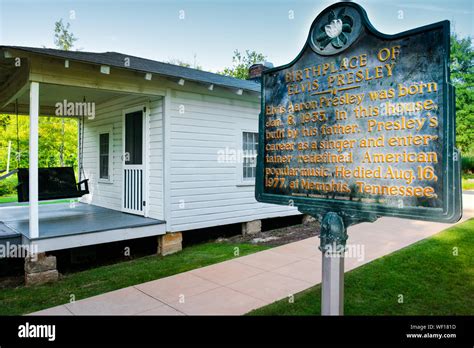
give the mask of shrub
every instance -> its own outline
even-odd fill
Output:
[[[461,168],[463,173],[474,173],[474,155],[466,155],[462,156]]]
[[[16,193],[16,187],[18,183],[17,178],[15,174],[5,179],[1,180],[0,181],[0,196],[4,196],[11,195]]]

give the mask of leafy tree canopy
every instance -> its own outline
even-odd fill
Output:
[[[249,76],[248,68],[254,64],[261,63],[265,62],[266,56],[261,53],[257,53],[256,51],[246,50],[245,53],[241,53],[239,50],[235,50],[232,58],[233,66],[225,68],[220,74],[230,76],[241,79],[247,79]]]
[[[454,33],[451,37],[451,78],[452,82],[456,88],[456,140],[458,149],[465,154],[474,154],[474,60],[474,50],[472,44],[472,40],[470,37],[460,38]]]
[[[62,18],[60,20],[55,22],[54,37],[54,43],[57,48],[68,51],[74,46],[74,42],[78,40],[70,30],[70,23],[64,24]]]
[[[38,150],[40,167],[51,167],[64,165],[69,166],[77,166],[77,119],[69,118],[47,117],[39,117],[39,146]],[[10,121],[4,128],[0,128],[0,170],[4,170],[6,166],[8,147],[9,140],[12,145],[11,151],[10,168],[16,168],[19,162],[19,167],[28,167],[29,159],[28,155],[29,149],[29,117],[20,115],[18,118],[18,132],[19,144],[17,144],[17,127],[16,116],[11,115]],[[0,115],[1,120],[4,115]]]
[[[184,67],[191,68],[199,70],[203,70],[202,66],[197,63],[196,54],[194,56],[194,61],[192,64],[183,60],[177,58],[173,58],[169,59],[167,63]]]

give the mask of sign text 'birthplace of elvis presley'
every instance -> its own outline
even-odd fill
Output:
[[[259,123],[260,132],[257,165],[256,197],[258,201],[297,206],[299,210],[317,215],[332,211],[353,215],[380,216],[393,216],[414,219],[447,222],[457,222],[461,216],[460,157],[455,147],[455,121],[454,90],[449,79],[449,21],[444,21],[394,35],[380,34],[369,22],[365,10],[357,4],[345,2],[329,6],[313,22],[306,44],[294,61],[289,64],[264,71],[262,78],[262,107]]]

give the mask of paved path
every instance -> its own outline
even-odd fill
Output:
[[[34,313],[34,315],[242,315],[253,309],[260,307],[301,291],[321,282],[321,254],[317,247],[319,243],[317,236],[261,252],[149,282],[107,293]],[[406,220],[393,218],[383,218],[373,223],[364,223],[349,228],[349,244],[363,246],[364,258],[356,257],[346,258],[346,271],[356,268],[375,259],[435,234],[450,226],[445,224]],[[463,221],[474,216],[474,194],[463,194],[464,212]]]

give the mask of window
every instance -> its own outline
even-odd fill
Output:
[[[100,159],[99,158],[100,163],[99,168],[99,175],[100,179],[110,180],[109,169],[109,137],[110,137],[109,133],[101,133],[100,136],[99,143],[100,151],[99,155]]]
[[[255,180],[256,174],[256,162],[258,143],[258,133],[250,132],[242,132],[243,139],[242,137],[243,157],[242,155],[243,160],[242,171],[243,169],[242,177],[244,181]]]
[[[113,131],[112,127],[107,127],[103,128],[101,127],[98,131],[98,140],[99,144],[98,155],[98,172],[99,176],[98,180],[99,182],[112,183],[112,137]]]

